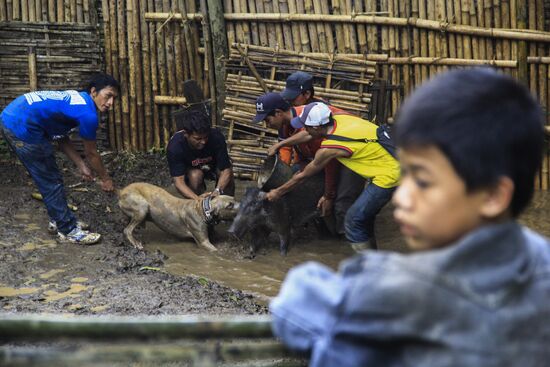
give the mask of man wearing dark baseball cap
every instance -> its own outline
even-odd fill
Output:
[[[288,111],[291,107],[289,103],[278,93],[271,92],[262,95],[257,99],[256,104],[256,115],[253,120],[254,123],[258,123],[264,121],[268,116],[273,115],[278,111]]]
[[[330,162],[336,159],[345,166],[370,182],[346,213],[345,222],[345,234],[353,249],[359,252],[368,248],[377,249],[374,233],[374,222],[377,214],[391,198],[392,194],[399,182],[400,174],[400,166],[398,161],[383,147],[377,141],[377,125],[353,115],[334,115],[328,106],[318,101],[307,105],[302,113],[291,121],[293,127],[305,127],[306,131],[314,138],[324,139],[313,160],[300,172],[283,185],[267,193],[266,198],[271,201],[277,200],[298,185],[305,179],[316,174]]]
[[[306,72],[301,71],[297,71],[292,74],[287,78],[286,85],[285,89],[281,92],[281,96],[295,106],[304,105],[314,101],[314,94],[313,79],[312,75]]]

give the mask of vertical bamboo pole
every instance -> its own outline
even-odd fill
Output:
[[[509,29],[511,25],[510,22],[510,0],[501,0],[501,24],[504,29]],[[503,59],[509,60],[511,57],[511,44],[510,40],[502,40],[502,45]],[[504,72],[509,72],[505,68]]]
[[[153,116],[152,127],[148,130],[146,130],[146,139],[155,149],[160,149],[161,145],[161,138],[160,116],[159,107],[153,100],[154,96],[159,94],[158,62],[157,36],[156,31],[158,28],[158,24],[149,24],[149,32],[148,39],[149,37],[150,57],[151,93],[151,103]],[[147,10],[151,12],[160,11],[161,9],[155,7],[155,0],[147,0]],[[147,131],[152,135],[147,136]]]
[[[219,1],[213,0],[207,0],[209,28],[212,35],[210,45],[211,50],[210,54],[211,66],[212,70],[208,77],[212,79],[210,85],[214,86],[211,91],[212,107],[213,113],[216,113],[216,124],[221,126],[223,113],[222,112],[225,105],[225,99],[226,91],[225,87],[226,71],[223,62],[229,55],[229,49],[226,42],[225,29],[224,11]]]
[[[203,13],[202,25],[204,38],[205,60],[205,64],[207,67],[207,75],[210,88],[210,98],[212,102],[211,106],[212,116],[212,122],[214,126],[221,125],[221,111],[217,114],[217,103],[216,103],[218,91],[216,89],[216,83],[215,68],[213,59],[214,55],[212,37],[211,22],[206,0],[201,0],[200,5],[202,15]]]
[[[349,35],[344,25],[340,23],[331,25],[334,27],[336,36],[336,50],[340,53],[346,53],[346,43],[349,42]],[[327,48],[323,24],[318,24],[318,28],[320,36],[320,47],[322,52],[326,52]],[[342,8],[339,0],[332,0],[332,5],[333,13],[339,15],[345,14],[344,13]],[[314,4],[318,2],[320,7],[320,1],[316,0]],[[315,6],[316,10],[319,6]]]
[[[60,23],[62,23],[65,21],[64,18],[64,4],[63,0],[56,0],[56,21]],[[22,0],[24,1],[26,0]]]
[[[292,38],[293,50],[298,51],[298,52],[302,51],[302,44],[300,34],[300,29],[296,22],[291,22],[290,29],[292,33]],[[281,9],[287,13],[292,14],[296,14],[296,0],[281,0]],[[252,3],[255,0],[251,0]],[[259,42],[255,44],[260,44]]]
[[[517,1],[515,0],[510,0],[510,27],[513,29],[517,29]],[[519,41],[515,40],[511,42],[511,56],[512,60],[517,60],[518,58],[518,42]],[[518,77],[517,75],[518,69],[516,68],[511,71],[511,75],[516,78]]]
[[[248,22],[241,22],[243,35],[242,40],[242,42],[249,44],[251,42],[250,27]],[[239,4],[240,2],[240,11],[246,13],[248,12],[247,5],[247,0],[236,0],[235,4]],[[277,23],[276,27],[278,38],[278,42],[282,42],[280,44],[281,46],[283,45],[282,36],[282,28],[280,23]],[[190,1],[188,2],[190,6],[195,3],[193,2],[195,1]]]
[[[118,33],[118,37],[119,79],[120,85],[127,86],[129,85],[128,76],[128,57],[126,40],[127,28],[125,13],[126,2],[118,1],[117,11]],[[132,150],[130,130],[130,117],[129,92],[128,88],[122,88],[121,98],[122,116],[122,132],[124,149],[130,151]],[[69,14],[69,19],[71,19]]]
[[[389,31],[388,26],[380,26],[380,39],[381,43],[379,49],[384,53],[389,54]],[[381,78],[387,81],[391,80],[390,79],[390,67],[387,65],[383,65],[381,69]],[[381,11],[388,11],[388,0],[380,0],[379,4]],[[391,108],[391,102],[390,105]]]
[[[366,54],[368,50],[367,43],[367,35],[366,26],[363,24],[357,24],[356,27],[357,31],[358,41],[359,53],[364,54]],[[352,12],[357,13],[363,13],[367,11],[364,7],[364,2],[360,1],[359,1],[355,3],[355,7],[352,11]]]
[[[349,51],[347,52],[357,53],[358,51],[358,42],[356,28],[356,24],[352,23],[351,24],[347,24],[347,31],[349,34]],[[347,14],[353,14],[353,7],[352,3],[355,1],[349,0],[340,0],[341,2],[345,2],[346,15]]]
[[[454,23],[457,24],[461,24],[462,20],[462,12],[461,1],[459,0],[453,0],[453,17],[455,21]],[[464,58],[464,53],[463,48],[464,44],[463,35],[458,35],[457,33],[456,38],[456,57],[459,58]]]
[[[162,24],[159,24],[157,30],[157,42],[158,64],[160,88],[160,93],[163,95],[168,95],[169,93],[166,56],[166,27],[161,28]],[[169,114],[169,107],[165,105],[160,106],[162,126],[162,135],[163,145],[166,146],[170,138],[170,127],[171,121]],[[157,11],[168,12],[170,11],[170,5],[164,0],[156,0],[156,7]]]
[[[133,141],[137,144],[137,148],[141,151],[145,149],[145,127],[143,103],[143,86],[141,54],[141,44],[142,40],[141,36],[140,11],[140,4],[139,0],[131,0],[133,10],[131,14],[132,16],[132,24],[131,41],[129,45],[132,51],[135,75],[134,77],[135,93],[135,100],[133,109],[136,116],[133,120],[133,123],[137,118],[137,128],[133,135],[137,135],[137,137],[133,137]]]
[[[475,1],[477,0],[468,0],[469,2],[469,24],[472,26],[477,26],[476,6]],[[471,39],[472,54],[472,58],[476,59],[480,59],[479,44],[479,38],[481,37],[475,36],[474,35]]]
[[[29,83],[29,87],[30,91],[36,91],[38,88],[37,84],[38,84],[36,59],[36,55],[35,51],[33,47],[29,47],[28,56],[28,65]]]
[[[388,48],[390,57],[396,57],[396,42],[397,38],[396,35],[397,31],[395,26],[388,26]],[[399,65],[390,65],[389,69],[391,81],[391,84],[395,86],[399,85]],[[391,115],[393,116],[397,110],[398,98],[398,89],[394,88],[390,94],[391,98],[391,102],[390,106],[391,110]],[[397,9],[395,8],[396,2],[393,0],[388,0],[387,5],[388,13],[390,17],[397,17]]]
[[[316,23],[317,31],[317,35],[319,42],[319,48],[321,52],[332,52],[334,48],[329,47],[329,39],[332,34],[331,25],[323,22]],[[313,7],[315,14],[329,14],[327,0],[313,0]],[[340,43],[339,39],[337,43]],[[328,25],[328,28],[325,26]],[[336,11],[336,9],[333,10]]]
[[[486,27],[485,24],[485,17],[483,13],[485,8],[485,4],[484,6],[486,0],[478,0],[477,3],[477,17],[476,22],[477,26],[482,27]],[[485,60],[487,57],[486,48],[487,50],[487,39],[484,37],[480,37],[478,41],[479,49],[479,58]]]
[[[501,7],[501,0],[493,0],[493,11],[494,27],[497,28],[502,28]],[[503,59],[503,47],[502,40],[497,39],[493,42],[495,42],[496,58],[499,59]]]
[[[461,11],[462,17],[461,24],[466,25],[466,26],[470,25],[470,2],[467,0],[462,2],[462,13]],[[472,46],[471,37],[469,36],[463,36],[463,48],[464,58],[469,59],[473,58],[472,57]]]
[[[309,29],[308,25],[304,22],[300,22],[299,26],[300,30],[300,42],[302,45],[302,51],[305,52],[310,52],[313,48],[309,39],[309,35],[308,31]],[[305,10],[304,3],[302,0],[297,0],[295,1],[296,9],[298,14],[305,14]]]
[[[336,49],[336,45],[334,43],[334,34],[332,25],[328,22],[323,22],[323,27],[324,25],[325,31],[321,34],[323,34],[325,38],[326,48],[325,47],[326,52],[332,52]],[[321,14],[330,14],[329,0],[321,0]],[[321,39],[321,37],[318,38]],[[344,0],[339,0],[342,1]]]
[[[435,7],[435,12],[437,20],[442,23],[447,21],[446,6],[446,0],[436,0]],[[449,47],[449,34],[445,32],[441,32],[437,35],[440,40],[440,53],[441,57],[449,57],[448,51]]]
[[[437,57],[441,55],[441,48],[440,41],[439,37],[436,37],[436,32],[432,31],[428,31],[428,55],[431,57]],[[428,19],[432,20],[436,20],[436,11],[435,6],[436,0],[426,0],[426,5],[427,15]]]
[[[79,23],[83,23],[84,19],[83,10],[83,0],[76,0],[76,21]]]
[[[452,58],[457,58],[457,35],[452,33],[447,35],[448,45],[448,56]],[[445,1],[446,9],[446,18],[449,24],[453,24],[457,21],[454,16],[455,12],[454,11],[454,5],[453,1]]]
[[[235,29],[236,41],[239,43],[248,43],[245,38],[249,35],[244,33],[243,29],[243,25],[246,23],[240,21],[235,24]],[[241,4],[240,0],[233,0],[233,9],[235,13],[242,13],[244,9],[241,9]]]
[[[13,19],[13,0],[6,0],[6,20],[8,21],[12,21]]]
[[[54,23],[52,22],[56,22],[56,15],[55,4],[55,0],[48,0],[48,21]]]
[[[77,21],[77,5],[76,0],[70,0],[70,6],[71,22],[76,23]]]
[[[25,22],[29,21],[29,16],[28,1],[26,0],[21,0],[21,19],[24,23]]]
[[[122,82],[120,75],[119,61],[118,57],[119,53],[118,36],[117,38],[118,30],[118,15],[119,13],[117,8],[118,0],[103,0],[109,2],[110,33],[111,53],[112,75],[120,82]],[[124,150],[122,126],[122,92],[119,98],[120,102],[115,104],[114,108],[112,124],[114,124],[115,130],[115,138],[116,144],[113,146],[118,150]]]
[[[35,1],[37,0],[27,0],[28,8],[28,20],[31,22],[35,22],[37,21],[36,16],[36,12]]]
[[[105,42],[104,43],[105,50],[106,68],[106,72],[111,75],[115,78],[119,78],[113,72],[113,66],[111,60],[112,56],[111,45],[111,16],[109,8],[109,4],[107,0],[102,0],[101,5],[102,5],[103,23],[103,29]],[[112,111],[109,111],[109,117],[108,130],[110,147],[116,150],[116,134],[114,122],[113,115]],[[50,15],[52,14],[51,10],[55,12],[55,8],[53,9],[50,8]]]
[[[410,56],[421,56],[422,54],[420,37],[420,33],[418,27],[414,27],[412,31],[412,35],[413,39],[412,46],[413,51]],[[420,65],[417,64],[413,66],[414,72],[414,85],[420,85],[422,81],[422,76],[421,69]],[[411,0],[411,16],[414,18],[419,18],[419,0]]]
[[[255,21],[250,23],[251,42],[255,45],[260,45],[259,28],[258,22]],[[254,0],[248,0],[248,10],[249,14],[256,14],[257,12],[256,1]]]
[[[268,31],[268,26],[266,22],[260,22],[258,26],[260,33],[260,40],[263,40],[261,45],[263,46],[270,47],[270,46],[274,40],[271,40],[271,36]],[[254,0],[256,7],[256,11],[259,13],[266,13],[266,11],[264,7],[264,2],[262,1],[258,2]]]
[[[0,0],[0,21],[2,21],[3,22],[8,20],[7,9],[7,5],[6,0]]]
[[[538,65],[538,78],[539,100],[544,112],[546,112],[545,124],[548,123],[548,101],[548,67],[545,63]],[[548,155],[545,150],[543,158],[543,163],[541,169],[541,189],[546,191],[549,187],[549,166]],[[538,0],[536,3],[536,30],[545,30],[545,12],[543,0]],[[546,55],[546,45],[542,44],[537,44],[537,55]]]
[[[369,53],[377,53],[379,49],[378,34],[378,26],[374,25],[367,25],[367,49]],[[366,7],[365,10],[368,12],[377,12],[377,1],[369,1],[365,3]]]
[[[196,22],[188,23],[188,28],[190,32],[193,42],[191,50],[192,51],[191,58],[195,61],[193,61],[195,68],[195,72],[197,80],[202,82],[203,91],[206,91],[208,95],[209,86],[208,85],[207,76],[204,76],[201,65],[202,65],[201,57],[198,50],[200,46],[199,24]],[[195,1],[186,1],[187,11],[190,13],[196,13],[197,9]],[[247,25],[247,29],[249,33],[249,31]]]
[[[227,25],[227,39],[229,44],[236,42],[236,35],[235,26],[233,22],[229,22]],[[224,5],[223,7],[227,13],[234,13],[233,9],[232,0],[224,0]],[[264,23],[260,23],[260,33],[261,31],[261,25]],[[267,44],[265,44],[261,46],[267,46]]]
[[[21,1],[19,0],[13,0],[12,5],[13,3],[12,20],[19,21],[21,20]]]
[[[537,78],[538,76],[538,69],[539,65],[535,64],[530,64],[529,69],[529,86],[531,93],[539,99]],[[536,12],[537,8],[536,3],[537,0],[528,0],[528,29],[536,29],[536,25],[537,19]],[[530,42],[529,47],[528,56],[536,56],[536,42]],[[537,188],[541,189],[542,177],[542,172],[539,171],[537,177]]]
[[[144,138],[143,145],[147,151],[153,148],[152,135],[153,116],[152,111],[153,98],[151,94],[151,77],[150,66],[151,56],[149,30],[149,25],[145,20],[145,14],[148,10],[148,2],[142,1],[139,6],[140,35],[141,39],[141,50],[142,68],[141,72],[143,76],[143,106],[144,128],[142,132],[143,140]]]
[[[311,46],[311,50],[314,52],[319,52],[320,50],[319,45],[319,41],[317,33],[318,31],[316,25],[312,22],[307,22],[307,25],[309,33],[309,37]],[[305,13],[300,14],[314,14],[315,12],[313,5],[313,0],[304,0],[304,9]],[[300,1],[297,2],[300,3]]]
[[[400,56],[411,55],[410,36],[410,30],[407,26],[401,30],[401,37],[400,41],[401,45],[401,49]],[[411,75],[411,66],[407,64],[403,66],[403,90],[405,96],[409,94],[412,90]],[[398,1],[399,7],[399,16],[405,18],[411,17],[410,1]]]
[[[70,4],[70,0],[64,0],[64,21],[67,22],[67,23],[72,22]]]
[[[428,50],[428,35],[426,30],[420,30],[420,57],[429,57]],[[419,19],[428,19],[426,5],[425,0],[419,0]],[[428,71],[428,67],[425,65],[421,65],[421,81],[427,80],[429,76]]]
[[[35,9],[35,16],[36,21],[42,21],[42,1],[40,0],[36,0],[34,1]]]
[[[183,82],[188,79],[190,75],[188,61],[186,56],[187,50],[187,42],[185,42],[184,30],[183,29],[184,25],[178,23],[174,29],[174,44],[176,76],[176,81],[177,95],[180,96],[183,92]],[[176,5],[175,12],[182,15],[186,14],[186,7],[183,0],[177,0]],[[183,19],[182,23],[186,21]]]
[[[493,7],[492,0],[484,0],[485,4],[484,13],[485,22],[484,20],[485,27],[489,28],[493,26]],[[496,43],[494,39],[490,38],[486,38],[486,59],[493,59],[496,52]]]
[[[90,0],[83,0],[83,18],[84,16],[83,22],[86,24],[91,24],[91,21],[92,17],[90,17]]]
[[[134,50],[135,33],[134,12],[138,11],[134,7],[134,0],[126,0],[126,37],[124,41],[128,46],[128,102],[129,120],[130,150],[135,151],[139,151],[138,137],[139,135],[136,112],[136,66]],[[76,14],[76,7],[75,9],[75,16]]]
[[[279,40],[281,47],[289,50],[293,49],[293,45],[292,32],[289,24],[286,22],[282,24],[279,23],[279,27],[277,31],[279,35]],[[277,1],[273,1],[273,5],[274,13],[284,13],[282,4],[284,4],[279,0],[275,0]]]

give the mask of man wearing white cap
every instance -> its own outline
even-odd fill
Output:
[[[328,107],[324,103],[314,102],[306,106],[300,116],[293,119],[291,123],[294,128],[304,127],[312,137],[325,139],[317,152],[313,161],[286,183],[278,188],[270,191],[266,196],[268,200],[273,201],[290,191],[306,178],[315,174],[321,170],[333,159],[337,159],[348,168],[371,181],[347,212],[345,220],[345,234],[355,251],[359,251],[369,248],[377,249],[374,233],[374,222],[376,216],[382,208],[390,199],[395,188],[399,184],[400,170],[399,162],[381,145],[377,142],[376,125],[368,121],[352,115],[333,115]]]

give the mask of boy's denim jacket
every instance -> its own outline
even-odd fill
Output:
[[[293,349],[311,352],[310,366],[550,366],[550,248],[548,240],[514,222],[483,227],[469,234],[453,245],[440,249],[405,255],[393,253],[368,251],[343,263],[338,274],[318,263],[307,263],[290,270],[279,295],[270,303],[274,333]]]

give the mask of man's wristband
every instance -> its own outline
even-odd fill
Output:
[[[218,192],[218,194],[223,195],[223,191],[219,188],[218,187],[213,190]]]

